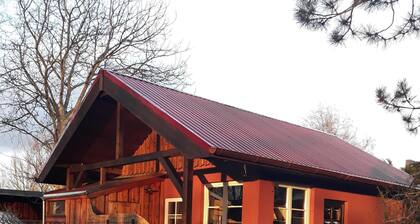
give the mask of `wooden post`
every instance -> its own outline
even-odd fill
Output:
[[[66,171],[66,188],[67,190],[71,190],[73,187],[73,176],[71,167],[68,167]]]
[[[100,185],[103,185],[106,181],[106,168],[102,167],[100,169]]]
[[[184,156],[183,178],[183,216],[182,214],[184,224],[192,224],[192,207],[193,185],[193,165],[194,159],[188,158]]]
[[[156,152],[159,152],[161,150],[160,141],[160,136],[161,135],[157,134],[156,139],[156,149],[155,147]],[[155,171],[156,173],[160,171],[160,164],[158,158],[155,162]]]
[[[223,197],[222,214],[222,223],[227,223],[228,209],[228,203],[229,205],[228,196],[228,183],[224,181],[223,182]]]
[[[123,152],[124,146],[123,140],[124,138],[124,131],[122,118],[123,108],[120,103],[117,103],[116,122],[116,154],[115,158],[118,159],[124,156],[124,150]]]

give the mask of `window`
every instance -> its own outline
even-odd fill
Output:
[[[243,188],[242,184],[235,182],[226,182],[222,183],[211,184],[205,187],[205,207],[204,224],[238,224],[242,223],[242,202]]]
[[[274,194],[274,219],[273,224],[305,224],[309,223],[308,220],[308,190],[303,188],[294,187],[286,186],[276,186]]]
[[[59,200],[57,201],[50,201],[48,205],[48,214],[52,216],[64,216],[65,214],[65,201],[63,200]]]
[[[165,200],[165,224],[181,224],[182,222],[182,199],[180,198],[169,198]]]
[[[344,208],[345,204],[343,201],[331,200],[326,199],[325,201],[324,199],[324,224],[343,224],[344,222]]]

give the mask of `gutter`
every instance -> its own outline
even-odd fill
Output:
[[[85,191],[76,191],[72,192],[65,192],[59,193],[45,194],[43,197],[43,199],[56,198],[63,197],[76,196],[87,195],[87,192]]]
[[[45,209],[46,209],[45,203],[45,199],[43,197],[42,200],[42,222],[40,223],[45,224],[45,219],[46,213]]]

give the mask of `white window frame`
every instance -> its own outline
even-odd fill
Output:
[[[165,201],[165,211],[164,220],[164,224],[168,224],[169,218],[169,203],[172,202],[182,202],[182,198],[166,198]],[[176,213],[177,209],[175,206],[175,211]],[[181,223],[180,224],[183,222],[181,220]],[[176,221],[175,222],[176,224]]]
[[[294,210],[299,211],[303,211],[304,213],[304,224],[309,224],[310,214],[310,189],[308,188],[294,186],[281,184],[276,184],[276,187],[279,187],[286,188],[286,224],[291,224],[292,218],[292,211]],[[305,192],[304,207],[304,209],[293,209],[292,206],[292,197],[293,189],[302,190]]]
[[[207,224],[208,222],[208,209],[213,207],[209,206],[209,191],[208,187],[223,187],[223,184],[226,183],[229,185],[227,186],[243,186],[243,184],[236,181],[227,181],[229,182],[221,182],[213,183],[205,185],[204,190],[204,207],[203,220],[203,224]],[[243,203],[242,201],[242,206],[228,206],[228,208],[243,208]]]

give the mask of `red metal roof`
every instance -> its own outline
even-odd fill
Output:
[[[251,156],[257,158],[283,162],[284,163],[356,178],[401,185],[407,185],[411,177],[406,173],[390,165],[334,136],[318,131],[306,128],[220,103],[192,95],[126,76],[105,72],[111,79],[117,80],[143,98],[165,115],[169,117],[181,127],[186,129],[190,134],[206,143],[210,148]]]

